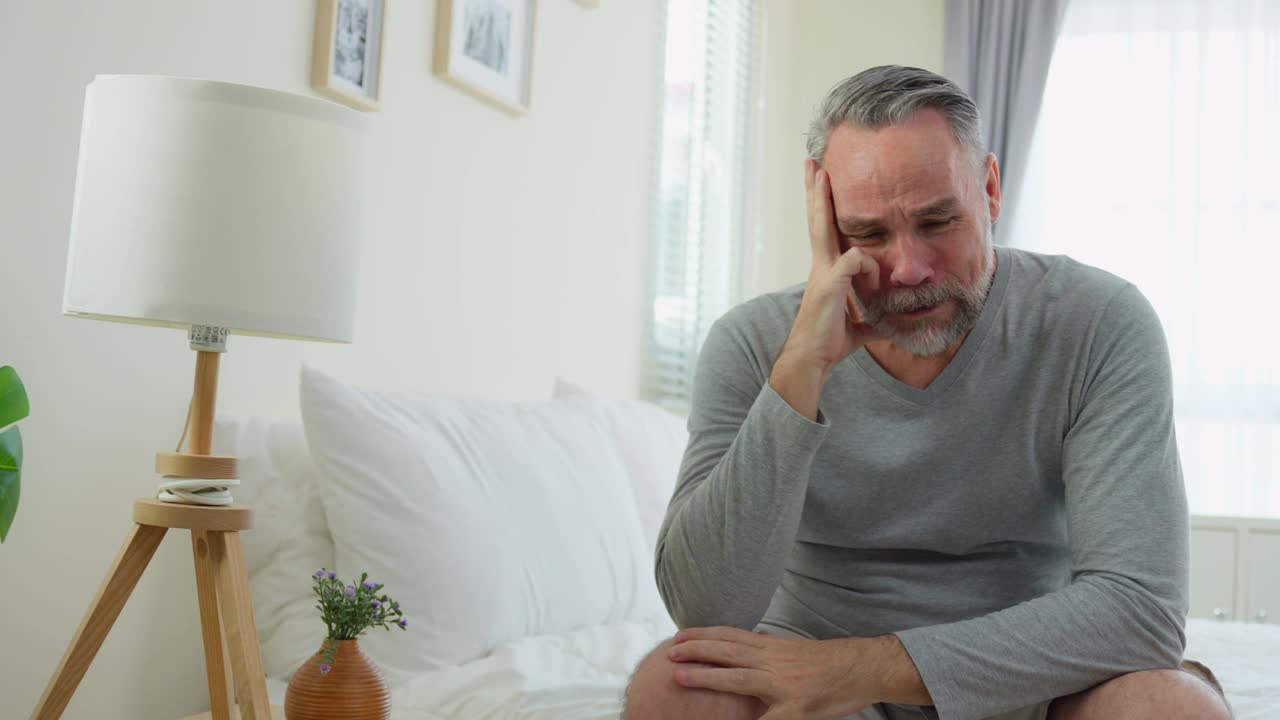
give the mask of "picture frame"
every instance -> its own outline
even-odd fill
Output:
[[[312,87],[323,95],[360,110],[375,111],[379,109],[386,10],[386,0],[317,0],[312,69]]]
[[[536,0],[438,0],[434,52],[434,72],[449,83],[500,109],[517,116],[527,115],[531,108],[531,86],[535,32]]]

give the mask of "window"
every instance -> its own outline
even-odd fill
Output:
[[[1111,271],[1137,285],[1157,309],[1168,337],[1174,373],[1177,433],[1191,511],[1202,514],[1280,516],[1280,338],[1276,333],[1280,263],[1280,183],[1274,178],[1280,154],[1280,6],[1261,0],[1137,0],[1120,4],[1103,0],[1076,0],[1068,7],[1052,63],[1025,184],[1009,239],[1016,245],[1041,252],[1062,253]]]
[[[759,39],[762,23],[761,0],[668,0],[667,9],[660,148],[655,209],[655,240],[649,369],[646,392],[648,398],[676,412],[686,413],[697,354],[712,322],[741,300],[743,249],[754,227],[748,227],[745,201],[757,90]]]

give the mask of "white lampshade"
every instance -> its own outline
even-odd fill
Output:
[[[81,317],[186,328],[193,324],[225,327],[236,333],[350,343],[352,336],[370,121],[364,114],[325,100],[237,84],[157,76],[98,76],[87,86],[64,296],[63,313]]]

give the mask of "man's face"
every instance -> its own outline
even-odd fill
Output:
[[[879,291],[872,291],[864,274],[854,278],[854,287],[862,317],[893,344],[917,355],[935,355],[944,352],[974,326],[980,313],[995,269],[990,245],[991,223],[999,214],[999,175],[993,156],[985,160],[985,179],[979,177],[971,156],[954,137],[944,117],[935,110],[921,110],[901,124],[874,130],[845,126],[837,127],[830,136],[823,166],[830,176],[837,229],[842,251],[855,246],[874,259],[880,267]]]

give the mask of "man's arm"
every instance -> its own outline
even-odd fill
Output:
[[[899,638],[892,634],[868,639],[873,644],[868,650],[876,660],[877,670],[875,674],[877,685],[874,695],[879,702],[914,705],[933,705],[934,702],[917,668]]]
[[[871,290],[879,287],[879,265],[857,248],[842,249],[835,226],[829,178],[814,160],[805,160],[805,181],[813,264],[797,314],[791,319],[778,312],[760,320],[775,327],[748,327],[741,306],[720,319],[712,327],[697,362],[689,422],[690,440],[656,548],[657,586],[672,617],[679,626],[726,625],[750,629],[762,618],[778,585],[797,537],[812,461],[829,428],[818,407],[822,387],[834,365],[878,335],[874,328],[862,322],[851,302],[855,278],[862,275]],[[778,357],[766,360],[765,344],[778,337],[787,338]],[[757,306],[767,316],[769,307]]]
[[[725,625],[751,630],[763,616],[779,584],[798,531],[812,460],[830,426],[815,407],[812,419],[799,415],[765,378],[758,358],[761,349],[750,347],[739,310],[714,323],[698,358],[688,426],[690,439],[656,547],[657,587],[678,627]]]
[[[1073,570],[1071,584],[1061,590],[983,617],[895,633],[913,660],[943,720],[979,718],[1078,691],[1126,672],[1178,666],[1185,643],[1184,620],[1188,605],[1188,516],[1174,432],[1170,366],[1164,335],[1154,310],[1134,286],[1126,286],[1099,313],[1090,346],[1082,400],[1063,442],[1063,478]]]

